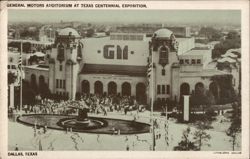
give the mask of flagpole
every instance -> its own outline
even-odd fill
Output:
[[[22,56],[23,44],[21,39],[21,46],[20,55],[21,61],[19,61],[20,63],[20,79],[21,77],[20,82],[20,110],[22,110],[22,77],[23,79],[22,74],[23,74],[22,69]]]
[[[153,54],[151,54],[151,58],[152,62],[151,60],[152,66],[151,64],[152,69],[151,80],[151,89],[152,87],[151,92],[151,114],[150,112],[151,117],[152,133],[152,150],[155,151],[155,140],[154,127],[153,112],[154,95],[154,80],[153,82],[154,76],[154,67]]]

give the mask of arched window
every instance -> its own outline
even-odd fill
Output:
[[[36,85],[36,75],[32,74],[31,77],[31,85],[34,85],[32,84]]]
[[[32,89],[36,91],[37,91],[37,88],[36,75],[34,74],[31,75],[31,80],[30,84]]]
[[[102,95],[103,93],[103,85],[101,81],[96,81],[94,84],[94,93],[97,94]]]
[[[113,82],[109,82],[108,85],[108,95],[116,95],[117,93],[117,84],[116,83],[112,81]]]
[[[40,88],[44,87],[45,81],[45,79],[43,75],[40,75],[39,78],[39,86]]]
[[[190,87],[188,83],[182,83],[180,87],[180,93],[181,97],[183,95],[189,95],[190,93]]]
[[[160,64],[164,67],[167,63],[168,65],[168,58],[169,48],[165,46],[164,46],[160,48],[159,57],[159,64]]]
[[[131,94],[131,87],[130,83],[126,82],[125,81],[122,85],[122,95],[125,96],[130,96]]]
[[[202,82],[198,82],[197,84],[196,82],[195,89],[195,94],[198,95],[202,95],[203,94],[205,90],[204,85]]]
[[[64,46],[61,44],[59,44],[58,49],[57,60],[61,62],[64,61],[65,57],[64,59]]]
[[[160,50],[160,58],[168,58],[168,48],[164,46],[164,48],[163,46]]]
[[[86,94],[89,94],[90,92],[90,85],[89,81],[85,80],[83,80],[82,83],[82,92]]]

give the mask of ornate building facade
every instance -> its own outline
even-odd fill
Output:
[[[210,48],[196,48],[194,38],[190,37],[175,37],[174,33],[167,29],[159,29],[149,38],[145,35],[141,33],[111,33],[110,36],[95,38],[82,38],[77,31],[71,28],[64,28],[56,36],[55,42],[51,50],[47,52],[47,66],[42,68],[39,66],[28,66],[25,68],[26,80],[37,84],[38,85],[42,82],[47,84],[52,94],[53,93],[62,95],[75,100],[76,93],[99,94],[111,95],[115,94],[133,96],[141,103],[150,103],[151,99],[161,101],[173,100],[179,101],[181,96],[190,94],[200,88],[210,90],[218,99],[220,89],[217,83],[212,80],[212,77],[229,74],[228,72],[220,71],[213,63],[211,58],[212,54]]]

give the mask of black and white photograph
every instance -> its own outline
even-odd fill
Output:
[[[242,97],[244,87],[242,74],[249,73],[242,71],[242,67],[250,67],[242,65],[243,55],[250,53],[242,51],[242,11],[238,9],[137,9],[129,10],[119,9],[8,9],[7,26],[7,67],[7,74],[8,84],[6,88],[7,106],[7,149],[12,155],[24,151],[36,152],[47,151],[87,151],[155,151],[160,152],[181,151],[234,152],[240,154],[242,150],[242,107],[248,106],[243,104]]]

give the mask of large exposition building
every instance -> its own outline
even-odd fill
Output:
[[[194,37],[180,36],[175,36],[173,32],[167,29],[160,29],[155,32],[152,37],[146,37],[146,34],[140,33],[112,33],[108,36],[103,37],[83,38],[79,35],[77,31],[71,28],[63,28],[57,35],[53,47],[47,54],[47,66],[41,65],[37,65],[25,66],[25,79],[31,83],[39,85],[46,83],[52,93],[59,94],[74,99],[77,92],[81,93],[100,94],[117,94],[134,96],[141,102],[149,103],[153,94],[154,100],[164,101],[168,99],[179,101],[181,95],[186,94],[190,94],[198,88],[210,89],[214,96],[218,96],[220,89],[216,83],[210,79],[214,76],[228,74],[228,73],[217,70],[217,66],[213,64],[211,57],[211,48],[205,47],[195,48]],[[237,77],[235,86],[240,82]]]

